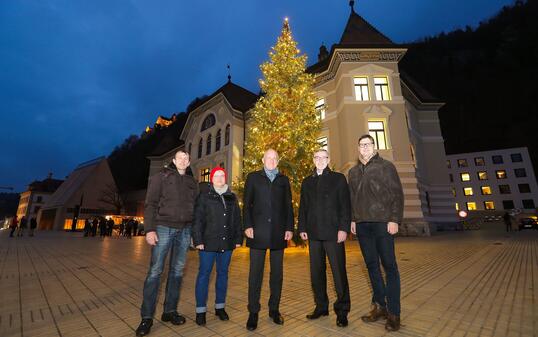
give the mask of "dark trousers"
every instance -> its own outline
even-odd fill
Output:
[[[350,310],[350,296],[346,268],[345,246],[343,242],[310,240],[309,242],[310,270],[312,286],[317,310],[328,310],[329,300],[327,294],[326,261],[326,256],[328,257],[332,272],[335,287],[337,295],[337,299],[333,307],[337,315],[346,315]]]
[[[387,222],[360,222],[357,226],[357,233],[360,246],[368,271],[373,291],[372,303],[376,303],[383,307],[387,307],[387,309],[391,314],[400,315],[400,277],[395,257],[394,238],[387,230]],[[384,281],[381,273],[380,264],[380,260],[385,271],[386,277],[386,284]]]
[[[248,311],[251,313],[258,313],[260,310],[260,296],[263,278],[266,250],[264,249],[254,249],[250,248],[250,255],[249,285],[248,294]],[[278,250],[270,250],[270,298],[268,304],[270,311],[278,311],[281,296],[283,277],[283,261],[284,249]]]

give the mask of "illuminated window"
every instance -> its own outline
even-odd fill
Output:
[[[458,159],[457,161],[458,167],[468,167],[468,164],[466,159]]]
[[[477,173],[479,180],[488,180],[487,172],[485,171],[478,171]]]
[[[510,194],[511,192],[510,185],[499,185],[499,190],[500,194]]]
[[[381,101],[383,101],[390,100],[390,96],[388,82],[388,78],[386,77],[374,77],[374,86],[375,90],[376,100]]]
[[[457,203],[455,203],[455,208],[458,212],[459,210],[459,204]]]
[[[503,159],[502,155],[496,155],[492,156],[492,162],[495,164],[501,164],[503,163]]]
[[[213,114],[209,114],[204,120],[202,124],[201,131],[203,131],[215,125],[216,120],[214,115]]]
[[[215,150],[216,152],[220,150],[221,144],[221,129],[219,129],[216,134],[215,145]]]
[[[468,173],[461,173],[460,175],[461,181],[470,181],[470,174]]]
[[[467,210],[472,211],[472,210],[476,210],[477,209],[476,202],[468,202],[466,203],[467,209]]]
[[[454,188],[452,188],[452,192],[454,197],[456,197],[456,189]]]
[[[316,103],[315,109],[317,113],[317,115],[321,120],[325,119],[326,111],[325,103],[325,99],[324,98],[320,98]]]
[[[375,141],[376,148],[381,150],[386,149],[387,149],[386,139],[386,135],[383,121],[368,121],[369,135],[373,137]]]
[[[319,143],[320,148],[327,150],[328,150],[328,138],[326,137],[321,137],[317,139],[318,145]]]
[[[212,141],[212,136],[210,133],[207,137],[206,146],[206,155],[209,155],[211,153]]]
[[[485,166],[485,162],[483,157],[476,157],[475,159],[474,157],[475,166]]]
[[[357,101],[367,101],[371,98],[369,98],[368,83],[368,79],[365,77],[355,77],[354,80],[355,96]]]
[[[230,125],[228,124],[225,129],[225,146],[229,145],[230,139]]]
[[[518,184],[518,188],[520,193],[529,193],[531,192],[530,185],[528,184]]]
[[[516,168],[518,169],[514,169],[514,173],[516,177],[520,178],[523,177],[527,177],[525,168]]]
[[[511,154],[511,161],[514,162],[521,162],[523,161],[522,156],[520,153],[514,153],[516,154]]]
[[[200,170],[200,182],[210,182],[210,168],[205,168]]]
[[[484,201],[484,208],[487,210],[495,210],[495,206],[493,201]]]
[[[497,179],[506,179],[507,177],[506,171],[504,170],[496,170],[496,175]]]
[[[472,187],[466,187],[462,189],[464,190],[464,195],[467,196],[471,196],[473,195],[473,191]]]
[[[481,191],[482,195],[491,195],[492,193],[491,188],[488,186],[481,186]]]

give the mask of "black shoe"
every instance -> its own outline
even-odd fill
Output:
[[[196,313],[196,320],[195,320],[197,325],[201,326],[205,326],[206,324],[206,313],[204,312],[202,313]]]
[[[277,324],[282,325],[284,324],[284,320],[282,316],[279,312],[280,311],[270,311],[269,313],[269,317],[272,318],[274,323]]]
[[[258,318],[258,313],[250,313],[246,325],[247,330],[252,331],[256,329],[257,328]]]
[[[311,314],[306,315],[306,318],[310,320],[318,319],[319,317],[324,316],[328,316],[329,314],[327,309],[323,310],[320,310],[316,308]]]
[[[348,322],[347,315],[338,315],[337,318],[336,322],[338,327],[344,327],[348,326]]]
[[[228,315],[224,309],[225,308],[221,308],[219,309],[215,309],[215,315],[222,321],[227,321],[229,320],[229,316]]]
[[[163,313],[161,317],[161,320],[164,322],[170,322],[174,325],[181,325],[185,323],[186,322],[185,318],[181,315],[174,311],[174,312],[167,313]]]
[[[141,323],[140,324],[136,330],[136,336],[145,336],[149,334],[151,330],[151,328],[153,324],[153,320],[151,319],[142,319]]]

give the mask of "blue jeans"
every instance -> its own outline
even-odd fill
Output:
[[[160,282],[160,278],[168,252],[171,251],[168,276],[166,287],[164,306],[164,313],[168,313],[176,311],[179,300],[179,295],[183,273],[187,252],[191,239],[191,228],[187,227],[179,229],[163,226],[156,226],[156,232],[159,240],[156,245],[152,247],[152,252],[149,270],[144,284],[143,297],[143,302],[141,308],[141,315],[142,319],[153,318],[155,310]]]
[[[400,315],[400,277],[395,257],[394,238],[387,230],[387,222],[360,222],[357,226],[357,233],[360,246],[368,271],[373,291],[372,303],[376,303],[385,308],[393,315]],[[386,275],[386,285],[383,279],[380,267],[380,259]]]
[[[216,260],[216,279],[215,288],[216,292],[215,305],[215,309],[224,309],[227,290],[228,278],[228,271],[231,259],[232,250],[228,250],[223,252],[215,252],[199,251],[199,270],[196,282],[195,292],[196,300],[196,313],[203,313],[207,311],[207,304],[209,280],[212,269]]]

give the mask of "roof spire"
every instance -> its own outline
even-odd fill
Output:
[[[228,77],[228,83],[232,82],[231,81],[231,73],[230,64],[227,64],[228,74],[227,79]]]
[[[354,0],[350,0],[349,3],[350,9],[351,7],[351,11],[352,13],[356,12],[354,10],[354,5],[355,1]]]

